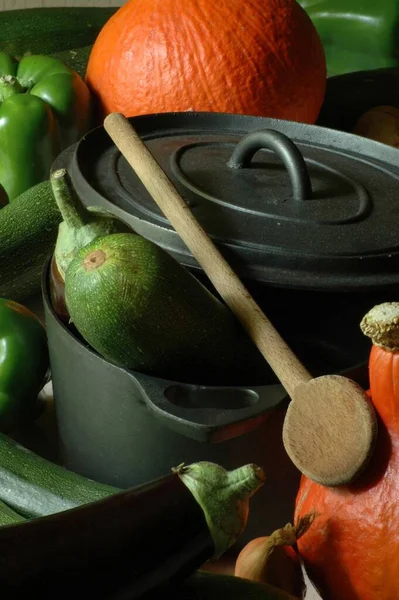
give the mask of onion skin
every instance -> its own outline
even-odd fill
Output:
[[[302,518],[295,527],[289,523],[283,528],[277,530],[270,535],[256,538],[250,541],[241,551],[236,560],[234,575],[240,577],[274,586],[299,598],[303,598],[306,591],[306,586],[303,575],[301,559],[295,548],[298,538],[309,528],[317,513],[311,513]]]

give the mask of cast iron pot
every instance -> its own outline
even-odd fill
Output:
[[[399,151],[387,145],[344,132],[313,125],[242,115],[191,112],[147,115],[132,118],[135,129],[176,186],[192,211],[241,278],[268,286],[308,292],[373,292],[399,290],[399,241],[396,233],[399,219],[396,208],[399,178]],[[84,204],[108,209],[125,221],[138,233],[160,245],[186,266],[199,271],[199,265],[101,126],[86,134],[79,143],[63,152],[55,161],[53,168],[67,167],[77,192]]]
[[[189,204],[280,332],[314,375],[343,372],[367,385],[364,368],[354,374],[350,368],[367,362],[370,341],[359,330],[360,318],[376,303],[397,298],[399,286],[399,249],[391,229],[397,218],[392,203],[399,179],[399,152],[372,141],[315,126],[251,117],[205,113],[174,114],[133,117],[134,125]],[[104,360],[58,320],[49,302],[47,265],[42,284],[56,408],[63,458],[66,466],[93,478],[120,486],[135,485],[167,472],[178,463],[209,459],[230,468],[252,461],[264,466],[268,481],[254,499],[250,522],[243,540],[270,532],[290,520],[299,478],[282,445],[281,430],[287,399],[280,385],[255,388],[208,387],[193,381],[190,385],[158,379],[122,369]],[[80,197],[85,204],[112,210],[139,233],[161,245],[206,283],[198,265],[101,128],[97,128],[58,157],[52,169],[67,167]]]
[[[213,113],[166,113],[132,118],[134,126],[206,230],[280,332],[314,375],[338,371],[367,360],[370,341],[359,331],[361,317],[376,303],[399,299],[399,242],[396,232],[399,227],[398,211],[399,151],[374,141],[322,127],[258,117]],[[194,258],[152,199],[102,127],[98,127],[60,155],[52,168],[67,168],[83,204],[109,209],[139,233],[162,246],[213,290]]]
[[[102,358],[58,319],[52,307],[49,292],[49,276],[50,256],[44,271],[42,285],[45,319],[49,345],[52,377],[60,444],[64,466],[99,481],[122,487],[134,486],[170,472],[171,468],[183,462],[188,463],[201,460],[210,460],[231,469],[251,461],[264,467],[267,477],[266,482],[253,499],[249,521],[239,546],[259,535],[266,535],[292,519],[294,502],[300,475],[286,454],[282,442],[282,426],[288,399],[284,390],[279,384],[254,387],[205,386],[168,381],[118,367]],[[367,387],[367,369],[364,364],[350,369],[345,373]]]

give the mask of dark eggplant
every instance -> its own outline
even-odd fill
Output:
[[[144,600],[162,600],[168,598],[173,598],[173,600],[287,600],[299,600],[299,598],[295,597],[280,589],[265,583],[256,582],[236,576],[230,575],[212,573],[200,570],[181,582],[165,586],[158,590],[145,595]]]
[[[84,598],[132,600],[165,583],[178,580],[191,574],[210,558],[219,556],[236,541],[245,526],[249,510],[249,499],[265,480],[262,469],[254,465],[246,465],[229,472],[218,465],[207,462],[199,462],[188,466],[182,465],[172,470],[172,474],[87,505],[41,518],[0,528],[0,591],[5,598],[24,598],[35,593],[42,599]]]

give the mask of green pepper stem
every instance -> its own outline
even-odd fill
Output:
[[[11,75],[5,75],[0,77],[0,102],[4,101],[8,98],[14,95],[24,92],[24,88],[20,83],[17,78]]]
[[[52,189],[57,205],[68,228],[75,229],[82,227],[92,220],[92,216],[80,200],[74,188],[69,174],[66,169],[59,169],[52,173],[50,178]]]
[[[219,465],[209,462],[203,461],[186,466],[184,464],[173,469],[180,477],[183,482],[191,492],[203,510],[209,530],[213,540],[215,548],[214,557],[218,557],[226,551],[240,536],[247,522],[249,511],[249,500],[258,489],[263,485],[265,478],[263,470],[254,464],[248,464],[233,470],[229,472]]]

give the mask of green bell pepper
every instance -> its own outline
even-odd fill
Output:
[[[0,431],[5,432],[34,415],[34,411],[37,406],[37,397],[46,381],[49,370],[49,359],[46,332],[44,326],[36,315],[23,305],[7,299],[0,298]]]
[[[317,29],[325,50],[328,77],[349,72],[399,66],[399,0],[299,0],[299,4],[305,9]]]
[[[20,62],[4,52],[0,52],[0,183],[4,188],[10,201],[34,185],[48,178],[51,165],[58,154],[64,149],[80,139],[90,129],[92,114],[92,98],[87,86],[78,74],[56,58],[39,55],[24,56]]]

